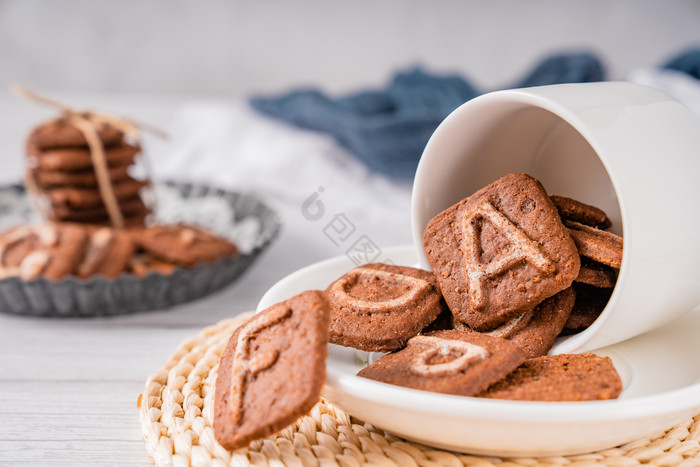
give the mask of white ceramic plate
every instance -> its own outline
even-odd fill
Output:
[[[330,346],[324,395],[328,400],[355,416],[385,430],[407,439],[446,449],[479,454],[503,456],[546,456],[574,454],[613,447],[670,427],[700,411],[700,312],[696,311],[661,329],[610,347],[597,350],[597,354],[611,356],[623,380],[624,392],[618,400],[608,401],[547,403],[489,400],[440,394],[404,388],[357,377],[356,373],[373,355],[334,345]],[[259,311],[305,290],[326,288],[328,284],[355,266],[349,258],[342,256],[317,263],[302,269],[281,280],[264,295],[258,306]],[[412,265],[417,261],[412,245],[384,250],[395,264]]]

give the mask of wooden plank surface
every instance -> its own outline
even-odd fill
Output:
[[[254,309],[263,293],[280,278],[315,261],[342,254],[344,250],[328,241],[318,225],[311,224],[302,218],[297,205],[278,203],[274,206],[281,214],[284,224],[283,234],[234,285],[201,300],[170,309],[109,318],[85,319],[49,319],[20,317],[0,313],[0,466],[93,466],[98,465],[149,466],[153,463],[148,459],[141,436],[136,402],[147,377],[161,366],[182,341],[200,332],[202,328],[239,313]],[[377,230],[372,239],[381,246],[410,242],[409,224],[372,226],[357,224],[366,231]]]

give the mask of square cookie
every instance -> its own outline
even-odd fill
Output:
[[[539,181],[526,174],[515,173],[503,177],[435,216],[425,228],[423,241],[427,256],[446,302],[456,318],[477,331],[491,330],[532,308],[545,299],[569,287],[579,272],[580,258],[576,247],[551,200]]]
[[[504,377],[524,362],[526,358],[521,349],[515,344],[506,340],[477,333],[454,330],[444,330],[417,336],[409,340],[406,349],[386,355],[360,371],[359,376],[391,384],[428,391],[467,396],[473,396]]]
[[[478,396],[481,397],[497,399],[539,401],[580,401],[616,399],[622,392],[622,382],[610,358],[588,353],[582,354],[563,354],[529,359],[519,368]]]
[[[306,291],[257,314],[234,332],[220,358],[215,391],[213,428],[216,440],[226,449],[235,449],[246,446],[252,441],[272,434],[287,426],[306,413],[319,401],[321,389],[325,380],[329,313],[327,302],[322,291]]]

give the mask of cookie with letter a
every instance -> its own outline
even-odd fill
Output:
[[[446,302],[456,319],[479,331],[491,330],[533,308],[545,299],[569,287],[579,273],[580,261],[577,249],[546,191],[537,180],[526,174],[515,173],[507,175],[440,213],[429,222],[424,231],[423,241],[427,256]]]
[[[323,291],[306,291],[257,314],[234,332],[220,358],[215,393],[213,428],[216,440],[226,449],[235,449],[246,446],[252,441],[272,434],[287,426],[309,411],[320,400],[320,392],[325,380],[325,361],[327,353],[329,310]]]
[[[478,333],[453,330],[443,330],[417,336],[410,339],[405,349],[382,357],[360,371],[359,376],[391,384],[428,391],[467,396],[475,395],[512,372],[526,360],[526,356],[516,344],[506,340]]]

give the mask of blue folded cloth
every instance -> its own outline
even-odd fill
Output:
[[[390,84],[384,90],[360,92],[333,99],[316,89],[300,89],[275,97],[253,97],[250,101],[252,107],[264,114],[305,128],[330,134],[372,170],[394,178],[407,179],[412,178],[425,145],[435,129],[446,116],[463,103],[482,93],[462,77],[455,75],[438,76],[427,72],[419,67],[396,74]],[[603,66],[595,56],[587,53],[572,53],[552,56],[543,61],[512,88],[561,83],[598,81],[605,79]]]
[[[699,80],[700,78],[700,48],[691,48],[674,57],[665,64],[663,68],[684,72]]]

